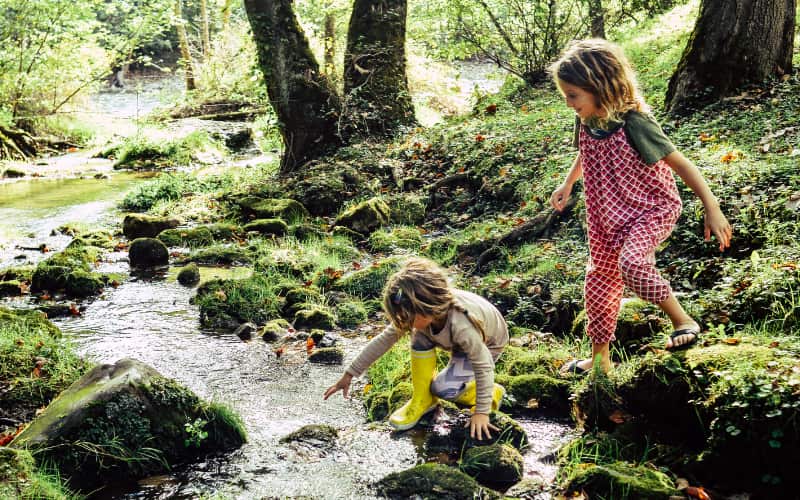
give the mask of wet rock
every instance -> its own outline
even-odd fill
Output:
[[[86,298],[100,293],[104,287],[104,282],[101,276],[97,274],[84,271],[79,269],[72,272],[68,275],[64,289],[66,294],[71,297],[82,298]]]
[[[22,295],[21,282],[16,280],[12,280],[8,281],[0,281],[0,297],[8,297],[17,296]]]
[[[310,212],[298,201],[291,199],[264,198],[253,196],[249,196],[242,199],[237,202],[245,215],[251,216],[257,219],[268,219],[279,218],[285,220],[291,220],[308,217]]]
[[[328,425],[312,424],[304,426],[297,430],[281,438],[278,442],[283,443],[299,442],[318,447],[324,447],[328,448],[334,446],[338,437],[338,430]]]
[[[280,318],[268,322],[260,329],[259,334],[264,342],[273,342],[279,340],[287,331],[291,326],[287,320]]]
[[[505,497],[511,499],[511,498],[523,500],[534,500],[542,497],[542,494],[549,490],[550,486],[547,481],[540,477],[534,478],[525,478],[505,491]]]
[[[176,228],[180,223],[179,219],[168,217],[161,217],[138,214],[128,214],[123,221],[123,233],[129,240],[133,240],[137,238],[154,238],[164,230]]]
[[[468,423],[471,416],[469,411],[462,411],[444,425],[438,425],[428,436],[425,443],[426,450],[430,453],[438,453],[442,452],[459,454],[462,450],[478,446],[484,446],[500,442],[508,444],[521,451],[527,450],[529,441],[526,433],[520,424],[507,415],[501,412],[493,412],[490,416],[490,422],[501,430],[497,432],[492,431],[492,439],[477,440],[470,437]]]
[[[583,464],[575,469],[575,473],[567,481],[566,492],[584,492],[590,498],[613,498],[621,492],[626,492],[626,497],[644,500],[662,500],[671,496],[683,496],[681,492],[677,490],[673,481],[664,473],[645,466],[636,466],[622,461],[603,465],[589,464]]]
[[[5,178],[18,178],[25,177],[26,173],[24,171],[11,168],[8,168],[3,171],[2,177]]]
[[[137,238],[131,244],[129,248],[129,260],[131,268],[143,268],[167,265],[169,262],[169,255],[167,247],[159,240],[154,238]]]
[[[389,416],[388,392],[380,392],[373,390],[368,393],[365,403],[367,410],[367,415],[368,421],[374,422],[375,421],[380,421]]]
[[[169,471],[172,465],[193,460],[207,453],[237,447],[245,442],[244,430],[238,418],[228,410],[202,401],[194,394],[174,381],[163,377],[151,367],[132,359],[123,359],[114,364],[98,365],[74,383],[47,407],[12,443],[14,447],[35,450],[41,458],[55,464],[63,477],[79,488],[90,488],[105,484],[112,478],[139,477]],[[95,454],[113,447],[114,453]]]
[[[72,313],[72,309],[70,304],[60,303],[52,304],[40,305],[37,309],[46,315],[49,319],[61,317],[69,317]]]
[[[271,218],[267,219],[257,219],[247,224],[243,228],[245,232],[256,232],[265,235],[271,235],[282,236],[288,233],[289,229],[287,224],[283,220],[275,218]]]
[[[200,272],[199,266],[195,263],[190,263],[180,269],[177,275],[177,281],[181,284],[185,286],[191,286],[195,285],[199,282],[201,277]]]
[[[368,235],[380,227],[388,223],[390,210],[387,204],[381,198],[372,198],[355,205],[346,210],[336,218],[335,225],[345,227],[363,235]]]
[[[110,250],[114,249],[116,242],[112,234],[108,231],[99,230],[80,234],[66,247],[69,248],[79,245],[91,246],[104,249],[105,250]]]
[[[158,233],[156,238],[163,242],[168,247],[190,246],[194,247],[211,245],[215,239],[210,230],[205,227],[197,227],[195,228],[167,229]]]
[[[323,348],[315,349],[308,357],[308,361],[314,363],[321,364],[342,365],[344,358],[344,350],[340,347],[329,347],[327,348]]]
[[[497,443],[489,446],[478,446],[468,449],[464,454],[460,466],[462,471],[471,476],[483,484],[509,484],[518,482],[522,479],[524,471],[524,459],[518,450],[508,444]]]
[[[336,345],[341,341],[341,337],[337,335],[333,334],[329,332],[323,332],[323,336],[317,340],[315,338],[315,342],[318,347],[323,348],[332,347]]]
[[[478,484],[473,478],[454,468],[439,464],[423,464],[407,470],[387,475],[376,484],[379,493],[391,499],[404,499],[413,498],[450,500],[497,499],[501,498],[500,494]]]
[[[334,328],[335,324],[335,317],[330,311],[319,308],[314,308],[310,309],[303,309],[296,312],[294,319],[294,327],[299,330],[308,330],[316,328],[328,330]]]
[[[234,334],[243,340],[251,340],[254,334],[258,329],[257,325],[250,322],[248,322],[239,326],[234,332]]]

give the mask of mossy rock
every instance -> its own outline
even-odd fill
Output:
[[[497,443],[505,443],[523,452],[529,447],[529,441],[526,432],[519,423],[509,416],[501,412],[491,412],[489,421],[501,431],[491,431],[491,439],[477,440],[470,437],[468,424],[472,414],[465,410],[458,413],[445,425],[437,425],[436,429],[426,437],[425,448],[428,453],[433,454],[443,452],[457,454],[464,450],[477,446],[485,446]]]
[[[305,241],[324,238],[326,235],[326,231],[316,225],[304,223],[302,224],[296,224],[289,227],[289,234],[293,236],[300,241]]]
[[[133,240],[137,238],[155,238],[158,234],[167,229],[172,229],[181,224],[177,218],[152,216],[141,214],[128,214],[123,221],[123,233],[129,240]]]
[[[542,374],[532,373],[533,374],[511,376],[502,381],[509,393],[523,406],[530,406],[530,401],[536,401],[537,408],[556,410],[565,414],[569,413],[570,406],[571,384],[567,380]]]
[[[628,352],[634,352],[641,348],[655,334],[664,330],[669,326],[669,322],[661,315],[657,313],[658,307],[640,299],[636,298],[623,301],[618,316],[615,332],[616,342]],[[573,320],[572,333],[575,337],[584,335],[586,324],[586,313],[582,310]]]
[[[353,328],[365,322],[368,318],[367,310],[361,302],[348,301],[340,303],[336,307],[336,311],[337,323],[344,328]]]
[[[497,364],[497,370],[510,376],[537,374],[557,376],[561,367],[565,361],[563,356],[555,353],[549,349],[539,349],[533,350],[510,345],[507,346]]]
[[[228,241],[237,238],[242,229],[238,226],[230,223],[215,223],[204,226],[200,226],[210,231],[214,240],[219,241]]]
[[[168,229],[161,232],[157,235],[157,239],[164,243],[167,247],[179,247],[190,246],[194,247],[211,245],[215,240],[210,230],[205,227],[195,227],[197,228]]]
[[[85,298],[99,294],[104,287],[105,283],[102,276],[96,273],[92,273],[81,270],[75,270],[68,275],[64,289],[65,293],[70,297]]]
[[[365,401],[365,405],[367,409],[367,417],[368,421],[381,421],[389,416],[389,399],[390,391],[379,391],[373,390],[368,393]]]
[[[238,201],[238,203],[244,213],[257,219],[268,219],[279,218],[285,220],[292,220],[309,217],[309,213],[302,203],[292,199],[261,198],[253,196],[249,196]]]
[[[105,484],[111,477],[128,478],[166,472],[174,464],[190,461],[210,452],[225,450],[240,446],[246,439],[244,429],[238,417],[219,405],[205,403],[190,391],[172,380],[163,378],[152,368],[136,360],[124,359],[112,365],[98,365],[74,383],[46,408],[12,443],[13,447],[34,449],[45,460],[52,461],[71,483],[83,489]],[[188,426],[193,426],[197,431],[191,432]]]
[[[295,314],[293,323],[295,328],[299,330],[308,330],[316,328],[327,330],[334,329],[336,320],[333,313],[325,309],[317,307],[318,308],[304,309],[300,310]]]
[[[339,279],[333,283],[332,288],[335,290],[345,291],[351,295],[364,298],[377,298],[381,297],[382,291],[389,276],[401,268],[402,262],[401,257],[390,257],[379,262],[372,266],[358,270]]]
[[[260,330],[260,337],[266,342],[273,342],[279,340],[282,336],[286,334],[288,329],[291,328],[291,324],[283,318],[279,318],[267,322]]]
[[[56,338],[61,337],[61,331],[41,312],[37,310],[32,310],[10,309],[0,307],[0,324],[10,325],[15,324],[26,331],[31,332],[41,332]]]
[[[669,477],[664,473],[645,466],[637,466],[624,462],[617,462],[603,465],[589,464],[576,468],[576,472],[566,481],[566,492],[584,492],[591,498],[612,498],[622,500],[661,500],[674,496],[683,496]]]
[[[420,498],[426,500],[472,500],[478,498],[486,500],[503,498],[500,494],[484,487],[477,483],[473,478],[454,468],[439,464],[423,464],[404,471],[389,474],[376,483],[377,491],[383,496],[394,499]]]
[[[463,472],[473,477],[482,484],[512,484],[521,480],[524,472],[524,460],[519,451],[510,445],[500,443],[487,446],[476,446],[466,451],[462,457],[460,467]]]
[[[0,281],[0,297],[10,297],[22,295],[21,282],[17,280],[12,280],[8,281]]]
[[[241,323],[250,322],[257,324],[264,324],[269,321],[278,318],[281,307],[281,302],[277,296],[272,293],[271,285],[263,276],[255,275],[244,279],[210,280],[200,285],[193,302],[199,305],[201,323],[206,327],[228,330],[235,330]]]
[[[410,382],[398,382],[391,390],[388,395],[387,403],[388,407],[388,414],[392,413],[398,409],[411,399],[413,394],[413,388]]]
[[[310,302],[319,302],[322,300],[322,296],[316,288],[296,286],[284,293],[285,300],[284,313],[289,311],[296,306],[302,304],[306,304]],[[297,310],[295,307],[295,313]]]
[[[281,219],[273,218],[265,219],[257,219],[246,224],[243,228],[245,232],[256,232],[265,235],[269,235],[282,236],[288,233],[289,229],[288,225]]]
[[[68,246],[68,248],[73,246],[80,245],[90,246],[100,248],[104,250],[110,250],[114,249],[116,242],[111,232],[102,230],[96,230],[78,235]]]
[[[344,350],[340,347],[328,347],[324,348],[319,348],[314,350],[308,357],[308,361],[312,363],[322,364],[339,365],[343,364],[344,356]]]
[[[346,227],[342,226],[336,226],[332,228],[331,234],[336,237],[346,238],[352,241],[358,242],[364,239],[364,235]]]
[[[380,198],[373,198],[357,204],[349,208],[337,217],[335,224],[337,226],[343,226],[363,235],[368,235],[380,227],[388,223],[390,210],[387,204]]]
[[[191,286],[195,285],[200,282],[201,277],[200,272],[199,266],[195,263],[190,263],[180,269],[177,275],[177,282],[185,286]]]
[[[12,168],[6,168],[3,172],[2,177],[5,178],[21,178],[26,176],[26,173],[24,171]]]
[[[39,473],[34,460],[29,451],[25,450],[6,447],[0,447],[0,498],[9,499],[24,499],[61,500],[72,496],[63,485],[59,484],[56,478],[49,478]]]
[[[331,426],[322,424],[310,424],[302,427],[281,438],[278,442],[285,443],[299,442],[319,447],[331,447],[335,444],[338,437],[338,430]]]
[[[0,281],[24,281],[31,282],[35,266],[28,265],[26,266],[16,266],[0,270]]]
[[[413,193],[400,193],[387,197],[386,201],[390,208],[390,219],[392,223],[416,226],[423,223],[425,219],[428,204],[430,200],[429,196]]]
[[[92,272],[93,265],[99,258],[100,249],[94,247],[82,245],[76,245],[54,255],[38,264],[31,277],[31,292],[63,290],[67,287],[71,274],[76,271]]]
[[[131,268],[145,268],[168,265],[169,261],[169,253],[167,247],[160,240],[153,238],[137,238],[131,244],[129,248],[129,260]]]
[[[329,216],[335,214],[348,198],[346,193],[352,193],[352,186],[358,183],[359,176],[352,167],[336,164],[328,164],[321,162],[316,165],[311,165],[311,170],[306,170],[301,178],[293,179],[291,183],[292,196],[301,202],[315,216]]]
[[[417,250],[421,247],[423,240],[419,229],[412,227],[397,227],[390,230],[379,230],[374,232],[369,236],[368,243],[371,249],[375,252],[390,252],[398,249]]]

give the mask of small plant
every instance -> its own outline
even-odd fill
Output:
[[[208,432],[204,430],[204,429],[208,422],[200,418],[196,418],[193,422],[187,422],[184,427],[188,437],[184,440],[184,444],[187,448],[193,446],[199,449],[204,440],[208,437]]]

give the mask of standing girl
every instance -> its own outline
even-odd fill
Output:
[[[575,142],[579,152],[564,182],[551,194],[551,204],[557,211],[563,209],[575,182],[583,175],[588,228],[589,256],[584,291],[588,335],[593,342],[592,359],[574,361],[565,365],[564,372],[586,373],[597,359],[605,373],[611,368],[609,344],[613,339],[624,285],[643,299],[656,304],[669,316],[674,330],[667,343],[667,349],[685,348],[697,341],[700,331],[699,325],[686,313],[674,296],[669,284],[655,269],[655,248],[670,235],[681,212],[682,204],[672,172],[676,172],[704,204],[705,212],[705,239],[716,236],[721,252],[730,245],[732,229],[699,170],[675,148],[651,116],[637,88],[633,70],[619,47],[600,38],[574,42],[549,69],[568,106],[576,112]]]
[[[410,429],[427,413],[435,408],[439,398],[475,407],[470,422],[470,435],[476,439],[491,438],[490,430],[500,430],[489,422],[489,412],[498,409],[505,391],[500,385],[494,383],[494,364],[508,342],[507,325],[498,310],[484,298],[466,291],[450,288],[444,271],[432,261],[420,258],[410,258],[401,269],[390,277],[383,291],[383,308],[390,322],[381,334],[373,338],[349,366],[339,381],[325,391],[324,400],[341,389],[346,398],[352,378],[365,372],[369,366],[393,346],[405,332],[411,332],[411,375],[413,391],[412,399],[390,416],[389,423],[397,430]],[[451,351],[450,361],[444,371],[437,376],[435,346]]]

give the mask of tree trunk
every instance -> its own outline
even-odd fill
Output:
[[[201,0],[200,5],[201,24],[202,34],[202,43],[203,59],[206,60],[208,59],[210,52],[210,42],[209,21],[207,5],[207,0]]]
[[[335,78],[335,15],[329,11],[325,13],[324,34],[324,71],[329,79],[334,80]]]
[[[177,32],[181,54],[181,58],[185,67],[185,78],[187,91],[191,91],[196,89],[192,59],[190,51],[188,39],[182,14],[182,0],[175,0],[174,9],[174,13]]]
[[[15,159],[24,160],[36,155],[37,151],[37,146],[35,140],[31,137],[29,133],[21,129],[0,127],[0,159]]]
[[[604,9],[603,8],[602,0],[588,0],[588,7],[590,22],[590,30],[592,38],[606,38],[605,27]]]
[[[320,156],[341,143],[338,127],[338,121],[341,105],[338,96],[325,77],[320,71],[306,38],[293,12],[291,0],[245,0],[245,6],[257,46],[260,67],[264,75],[271,104],[279,120],[279,125],[285,148],[281,164],[281,173],[287,173]]]
[[[674,113],[686,113],[732,93],[744,84],[761,82],[771,76],[780,76],[791,71],[793,42],[795,23],[795,0],[702,0],[699,18],[679,64],[669,83],[665,101],[667,109]]]
[[[355,0],[350,20],[344,67],[345,112],[348,116],[348,124],[353,127],[355,133],[366,136],[391,135],[402,125],[411,125],[415,123],[414,111],[407,84],[405,47],[407,0]]]
[[[222,9],[222,33],[227,32],[230,22],[231,15],[232,9],[232,0],[225,0]]]

